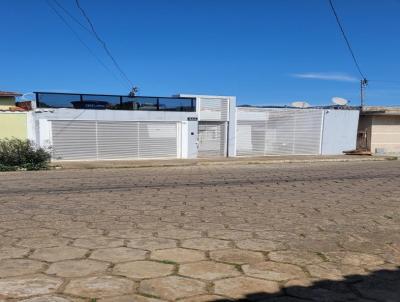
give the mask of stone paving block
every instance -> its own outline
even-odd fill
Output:
[[[80,238],[75,240],[73,244],[74,246],[92,249],[103,248],[107,248],[123,246],[124,243],[122,239],[110,238],[111,237],[97,236],[99,237],[94,237]]]
[[[70,260],[62,261],[51,264],[49,268],[47,269],[46,274],[55,275],[63,277],[79,277],[103,273],[106,271],[110,264],[103,262],[96,261],[92,260],[85,259],[83,260]]]
[[[67,238],[55,237],[39,237],[35,238],[29,238],[20,240],[15,244],[22,247],[35,248],[56,247],[61,246],[66,246],[71,240]]]
[[[361,267],[376,266],[383,264],[384,264],[385,261],[380,257],[376,255],[363,253],[351,252],[333,252],[329,253],[325,253],[325,255],[329,261],[340,263],[344,265],[361,266]]]
[[[143,250],[130,248],[120,247],[116,248],[108,248],[100,249],[93,251],[89,258],[104,261],[115,263],[131,261],[138,260],[145,260],[147,252]]]
[[[153,251],[151,254],[151,259],[159,260],[164,261],[169,261],[179,263],[195,262],[196,261],[205,260],[205,253],[201,251],[189,249],[181,248],[175,248],[171,249],[166,249]]]
[[[77,248],[75,247],[66,246],[62,247],[57,247],[43,248],[35,250],[29,258],[50,262],[54,262],[63,260],[67,260],[79,258],[83,258],[88,251],[87,249]]]
[[[24,276],[8,278],[0,279],[0,291],[1,295],[7,298],[21,298],[38,295],[42,295],[54,293],[62,284],[63,282],[61,279],[43,275],[31,275],[29,276]]]
[[[140,283],[139,291],[142,293],[158,297],[162,299],[171,300],[193,296],[202,294],[206,292],[206,284],[200,281],[183,277],[175,276],[169,276],[167,277],[145,280]]]
[[[37,297],[21,300],[21,302],[76,302],[81,301],[83,302],[83,300],[76,298],[68,298],[57,296],[51,295],[47,295],[45,296]]]
[[[125,296],[120,296],[105,298],[99,300],[99,302],[165,302],[165,300],[162,300],[154,298],[147,297],[139,295],[123,295]]]
[[[202,295],[188,298],[180,299],[179,302],[210,302],[227,301],[227,298],[222,296],[214,295],[210,295],[206,294],[208,295]]]
[[[288,251],[277,251],[271,252],[268,254],[268,258],[273,261],[276,262],[288,263],[303,266],[310,264],[316,264],[324,261],[324,260],[323,256],[316,254],[318,253],[313,252],[296,250],[292,251],[290,250],[286,250]]]
[[[150,230],[146,230],[136,229],[130,228],[132,229],[127,229],[111,230],[108,235],[109,237],[122,238],[131,239],[152,237],[154,232]]]
[[[5,236],[0,236],[0,248],[8,248],[14,245],[20,240],[17,238],[13,238]]]
[[[235,243],[238,248],[257,251],[263,251],[265,252],[277,250],[284,248],[284,246],[282,243],[276,242],[270,240],[256,239],[244,239],[246,240],[235,241]]]
[[[17,229],[9,231],[2,235],[7,236],[19,238],[27,238],[42,237],[51,236],[55,234],[56,230],[49,229],[43,228],[20,228],[22,229]]]
[[[252,277],[260,278],[275,281],[285,281],[291,279],[299,279],[304,278],[307,276],[300,267],[290,264],[280,263],[269,261],[265,262],[250,264],[243,265],[242,268],[245,274]]]
[[[302,238],[299,235],[292,232],[282,231],[271,230],[267,231],[258,231],[256,232],[257,238],[261,239],[277,241],[283,241],[298,240]]]
[[[182,243],[182,247],[207,251],[210,250],[216,250],[220,249],[229,248],[231,244],[230,241],[218,239],[206,238],[198,238],[194,239],[188,239],[183,241]]]
[[[118,277],[108,276],[93,276],[95,277],[90,277],[74,279],[69,282],[64,290],[64,293],[82,297],[92,298],[98,298],[130,294],[134,293],[135,285],[133,281],[126,279]]]
[[[322,279],[337,280],[343,280],[346,275],[365,275],[366,271],[362,268],[354,266],[346,265],[340,265],[333,263],[328,262],[324,262],[324,263],[308,265],[306,268],[311,275],[311,276]]]
[[[169,229],[165,230],[160,230],[157,232],[159,237],[165,238],[178,239],[185,239],[202,237],[202,233],[203,232],[194,230],[178,229]]]
[[[208,236],[213,238],[229,240],[238,240],[252,238],[252,233],[243,231],[231,230],[223,229],[225,230],[212,230],[208,231]]]
[[[29,249],[25,248],[7,247],[2,247],[4,248],[0,248],[0,260],[4,259],[15,258],[21,258],[25,256],[29,253]]]
[[[243,264],[263,262],[265,260],[263,254],[259,252],[249,251],[238,249],[228,249],[224,250],[212,251],[210,253],[210,258],[216,261],[231,263],[236,264]]]
[[[172,239],[161,238],[157,238],[153,237],[151,238],[147,238],[133,239],[128,241],[128,247],[142,249],[153,251],[154,250],[171,248],[175,248],[177,245],[176,241]]]
[[[273,294],[278,293],[280,289],[278,283],[273,281],[257,279],[248,277],[237,277],[233,278],[229,278],[216,281],[214,285],[214,290],[216,294],[220,294],[231,298],[238,299],[244,299],[248,295],[256,293],[260,293]]]
[[[218,263],[211,261],[203,261],[199,262],[181,264],[179,268],[179,274],[181,275],[198,279],[208,280],[212,280],[224,278],[237,276],[241,274],[233,265]]]
[[[152,278],[164,276],[168,275],[172,273],[174,269],[174,265],[156,262],[154,261],[133,261],[135,262],[130,262],[118,264],[114,267],[113,272],[114,274],[119,275],[125,276],[131,278],[137,279]]]
[[[34,260],[24,259],[4,259],[0,261],[0,278],[25,275],[37,273],[42,271],[46,268],[46,264],[42,262]]]
[[[66,237],[74,239],[101,236],[103,235],[104,231],[100,229],[79,228],[69,228],[69,229],[61,231],[59,235],[63,237]]]

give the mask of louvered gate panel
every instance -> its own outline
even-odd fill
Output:
[[[237,120],[237,133],[236,137],[237,151],[237,156],[263,156],[265,152],[265,141],[266,137],[265,126],[265,121],[241,121]]]
[[[229,99],[211,98],[200,98],[199,103],[199,120],[220,121],[228,121],[229,103]]]
[[[96,121],[52,121],[52,150],[54,159],[63,160],[97,159],[96,134]]]
[[[237,133],[237,156],[244,156],[271,155],[299,154],[307,154],[314,155],[320,153],[322,118],[323,120],[322,110],[289,110],[254,108],[238,108]]]
[[[98,121],[97,127],[98,139],[98,159],[138,159],[139,153],[139,140],[138,136],[139,126],[138,122],[126,121]]]
[[[177,158],[177,122],[139,122],[139,158]]]
[[[323,110],[308,110],[306,111],[300,110],[296,112],[295,125],[294,150],[294,154],[311,154],[315,155],[320,154],[321,148],[321,133],[323,118]]]
[[[198,129],[198,136],[199,142],[198,157],[221,157],[226,156],[226,123],[210,122],[199,122]]]

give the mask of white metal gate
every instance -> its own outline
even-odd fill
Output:
[[[179,133],[180,129],[177,122],[148,122],[126,121],[66,121],[56,120],[52,122],[52,140],[53,158],[63,160],[87,160],[124,159],[167,158],[175,158],[180,157],[180,146]]]
[[[199,142],[198,157],[222,157],[226,156],[226,136],[227,122],[199,122],[198,129],[198,136]]]
[[[237,110],[236,151],[237,156],[278,155],[294,154],[299,155],[316,155],[321,153],[321,141],[323,117],[323,110],[311,109],[276,109],[254,108],[239,108]]]

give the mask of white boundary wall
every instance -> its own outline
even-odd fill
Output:
[[[321,149],[321,155],[339,155],[344,153],[342,152],[356,149],[358,123],[359,121],[359,110],[324,110],[324,120],[323,135]]]
[[[288,155],[340,155],[343,151],[355,149],[356,143],[359,110],[325,109],[308,109],[274,108],[238,107],[236,111],[236,156],[243,156]]]
[[[36,143],[43,147],[47,148],[52,146],[52,121],[87,121],[130,122],[176,122],[179,132],[177,135],[179,145],[177,147],[178,153],[177,158],[197,158],[197,121],[191,121],[197,119],[197,112],[179,112],[157,111],[136,111],[92,110],[68,109],[36,109],[33,115],[35,130],[35,139]]]

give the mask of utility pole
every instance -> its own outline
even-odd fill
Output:
[[[365,78],[360,81],[360,94],[361,106],[361,110],[364,106],[365,89],[366,88],[368,84],[368,80]]]

